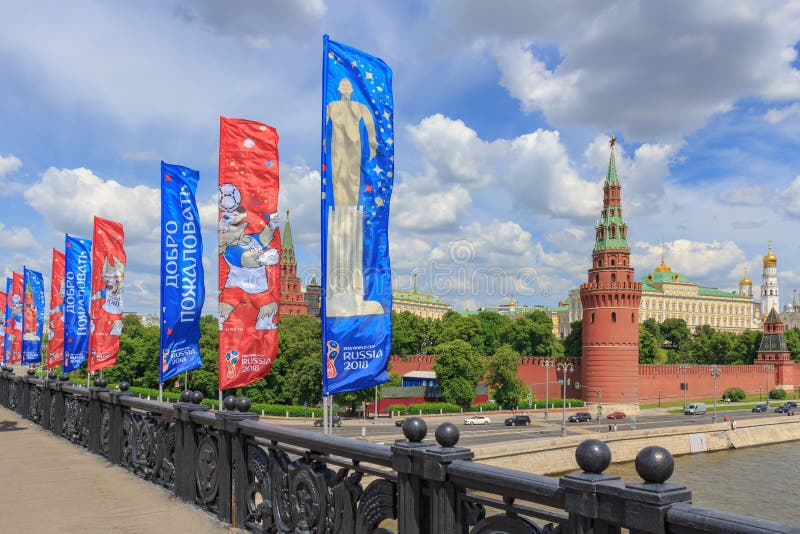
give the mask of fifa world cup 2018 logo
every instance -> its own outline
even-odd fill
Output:
[[[327,367],[327,378],[334,378],[337,376],[337,372],[334,363],[339,354],[339,345],[337,341],[327,341],[326,343],[327,349],[326,353]]]
[[[236,375],[236,369],[239,359],[239,354],[237,350],[231,350],[225,353],[226,377],[230,379],[234,378]]]
[[[162,370],[165,374],[168,370],[169,366],[169,349],[164,349],[162,352]]]

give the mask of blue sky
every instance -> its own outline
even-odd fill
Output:
[[[307,279],[319,271],[319,144],[322,34],[383,58],[394,70],[396,173],[389,233],[396,288],[408,289],[416,272],[422,291],[436,293],[458,309],[497,304],[512,297],[524,304],[554,304],[586,278],[608,156],[608,136],[618,136],[617,161],[635,269],[642,276],[658,265],[664,241],[667,262],[691,280],[714,287],[734,289],[746,265],[757,284],[768,239],[774,240],[783,299],[800,285],[800,247],[796,239],[800,209],[800,2],[540,2],[440,0],[422,2],[228,1],[42,1],[32,4],[0,0],[0,264],[7,275],[25,265],[49,276],[51,247],[63,248],[63,233],[91,237],[92,214],[124,223],[128,257],[126,309],[155,314],[158,304],[159,161],[182,164],[200,170],[199,200],[206,233],[207,314],[216,311],[215,203],[219,115],[258,120],[276,127],[281,137],[281,211],[289,209],[301,275]]]

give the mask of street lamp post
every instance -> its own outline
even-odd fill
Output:
[[[770,364],[764,364],[763,368],[765,372],[766,384],[765,396],[766,402],[766,406],[769,407],[769,373],[770,373],[772,369],[772,365]]]
[[[549,368],[554,365],[553,359],[547,358],[542,364],[545,368],[546,382],[545,380],[546,390],[545,408],[544,417],[546,421],[549,419]]]
[[[684,398],[683,407],[684,413],[686,409],[686,405],[688,385],[686,379],[686,374],[689,367],[689,365],[687,364],[683,364],[680,366],[683,371],[684,375],[683,383],[682,384],[682,388],[684,391]]]
[[[562,389],[563,387],[562,408],[562,414],[561,437],[567,437],[566,418],[566,394],[567,376],[567,372],[573,373],[574,365],[568,362],[561,362],[557,364],[557,372],[563,372]]]
[[[712,423],[716,423],[717,419],[717,395],[716,391],[717,378],[721,373],[721,369],[716,365],[711,365],[710,368],[710,372],[713,378],[714,390],[714,410],[712,418]]]

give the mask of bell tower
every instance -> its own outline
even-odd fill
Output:
[[[604,185],[604,199],[601,217],[596,226],[596,240],[592,255],[592,266],[588,271],[588,282],[580,285],[580,294],[583,310],[582,343],[582,375],[584,400],[595,403],[600,400],[597,391],[601,391],[603,404],[612,406],[607,409],[638,410],[639,357],[639,309],[642,287],[634,278],[634,270],[630,264],[630,250],[627,239],[627,225],[622,215],[621,188],[616,169],[614,151],[616,138],[612,137],[610,141],[611,150],[607,175]]]

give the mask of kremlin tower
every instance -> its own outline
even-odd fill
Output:
[[[780,319],[775,308],[772,308],[764,321],[763,330],[763,336],[754,364],[759,365],[774,365],[776,370],[776,382],[773,387],[793,392],[795,383],[794,370],[796,366],[790,355],[785,339],[783,323]]]
[[[638,315],[643,284],[634,281],[634,270],[630,265],[630,251],[627,239],[627,226],[622,215],[620,185],[616,170],[614,153],[615,137],[610,139],[611,151],[607,175],[604,185],[604,202],[601,218],[596,227],[596,239],[592,257],[592,266],[588,271],[588,283],[580,285],[580,296],[583,308],[582,337],[582,380],[584,401],[599,402],[597,391],[601,393],[603,404],[610,405],[615,409],[638,411],[639,353],[639,341]]]
[[[777,258],[774,254],[771,248],[771,240],[769,244],[768,254],[763,257],[763,269],[761,291],[761,304],[760,311],[762,317],[766,317],[772,309],[780,310],[779,297],[779,289],[777,275]]]
[[[282,251],[280,263],[281,275],[281,292],[279,312],[283,315],[307,315],[308,311],[308,305],[301,290],[301,280],[296,276],[297,264],[293,246],[292,234],[289,219],[289,212],[287,209],[286,218],[286,222],[283,229],[282,245]]]

